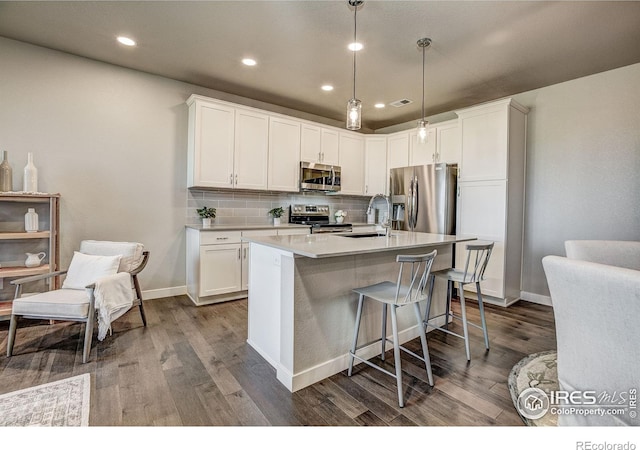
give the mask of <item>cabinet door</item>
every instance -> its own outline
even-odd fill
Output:
[[[248,290],[249,286],[250,272],[248,263],[250,259],[250,242],[241,242],[241,275],[242,281],[241,286],[242,290]],[[277,229],[265,229],[261,230],[242,231],[242,237],[251,236],[274,236],[278,234]]]
[[[460,164],[460,142],[458,121],[456,120],[449,123],[437,126],[436,129],[436,147],[440,162],[452,164]]]
[[[235,188],[261,190],[267,190],[269,117],[268,115],[248,110],[238,109],[236,113],[234,168],[235,166],[234,183]]]
[[[485,273],[485,281],[480,284],[486,295],[502,298],[504,294],[504,244],[506,233],[506,181],[485,181],[481,182],[459,182],[457,234],[462,235],[474,236],[481,240],[491,241],[495,243],[493,252]],[[465,261],[464,244],[456,246],[456,266],[463,270]],[[468,290],[475,290],[470,285]]]
[[[189,187],[208,187],[233,188],[232,175],[234,171],[234,134],[235,112],[234,108],[210,102],[196,101],[189,106],[189,129],[188,136],[189,160],[188,183]]]
[[[340,149],[341,185],[340,193],[351,195],[362,195],[364,192],[364,138],[362,137],[344,133],[340,133]]]
[[[340,160],[339,155],[339,134],[337,130],[322,128],[321,131],[321,161],[323,164],[334,165],[338,165]]]
[[[387,139],[384,137],[365,137],[365,186],[364,193],[368,195],[373,195],[379,193],[387,194],[387,180],[388,176],[387,165]]]
[[[508,143],[508,106],[497,107],[493,106],[483,110],[476,110],[468,115],[461,113],[460,119],[461,133],[461,156],[460,181],[496,180],[506,179]]]
[[[241,290],[241,244],[230,244],[228,245],[205,245],[200,247],[200,289],[199,296],[207,296],[227,293],[236,292]]]
[[[268,190],[299,192],[300,154],[300,123],[295,121],[279,118],[270,117],[269,140],[269,150],[268,155],[269,159],[268,170]]]
[[[418,133],[412,130],[409,134],[409,141],[410,145],[409,152],[409,166],[417,165],[432,164],[436,162],[435,158],[436,146],[436,136],[437,138],[436,128],[430,126],[427,130],[427,139],[425,143],[418,143]]]
[[[405,167],[409,165],[409,159],[408,155],[409,151],[409,132],[403,132],[388,137],[387,158],[387,168],[388,170],[399,167]]]
[[[320,127],[307,124],[302,124],[301,129],[301,149],[300,160],[308,162],[320,162],[321,158],[321,129]]]

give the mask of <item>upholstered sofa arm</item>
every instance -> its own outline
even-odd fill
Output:
[[[636,270],[640,270],[640,241],[598,240],[570,240],[565,242],[565,250],[568,258],[592,262]]]
[[[638,374],[640,370],[640,328],[637,321],[640,316],[640,271],[585,261],[574,260],[558,256],[545,256],[542,261],[549,287],[555,316],[558,359],[558,376],[560,389],[568,391],[595,391],[599,394],[604,391],[608,394],[626,392],[633,388],[638,388]],[[608,416],[562,415],[558,417],[558,425],[640,425],[640,419],[624,414]]]
[[[67,273],[67,269],[63,271],[59,271],[53,272],[37,275],[16,279],[11,281],[10,284],[15,285],[21,285],[26,283],[33,282],[54,277],[63,275]]]

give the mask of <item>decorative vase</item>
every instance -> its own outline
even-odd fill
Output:
[[[202,223],[204,228],[209,228],[211,227],[212,219],[210,218],[202,218]]]
[[[0,166],[0,192],[8,192],[13,191],[12,168],[8,161],[7,151],[3,151],[3,160]]]
[[[281,218],[278,217],[274,217],[273,220],[273,225],[276,226],[280,226],[281,224]]]
[[[38,172],[33,162],[33,155],[30,151],[28,154],[28,160],[27,164],[24,169],[24,174],[23,191],[28,192],[38,192]]]
[[[336,217],[336,222],[339,223],[343,223],[344,219],[344,217],[343,216],[340,216]]]
[[[38,214],[36,213],[34,208],[28,208],[28,211],[25,215],[25,232],[38,232]]]

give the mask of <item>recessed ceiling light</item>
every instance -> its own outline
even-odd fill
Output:
[[[322,90],[327,91],[331,91],[335,88],[331,85],[323,85],[321,88]]]
[[[135,46],[136,44],[137,43],[133,40],[127,37],[123,36],[118,36],[117,39],[118,42],[126,46]]]
[[[363,48],[363,44],[356,42],[352,43],[351,42],[348,46],[348,49],[352,51],[358,51],[362,49]]]
[[[254,66],[258,63],[253,59],[249,58],[244,58],[242,61],[242,63],[248,66]]]
[[[377,108],[384,108],[385,106],[385,104],[383,103],[378,103],[374,104],[374,107]]]

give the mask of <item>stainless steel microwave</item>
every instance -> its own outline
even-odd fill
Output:
[[[300,176],[300,189],[303,191],[313,191],[336,192],[340,191],[341,174],[341,170],[340,166],[313,163],[302,161],[300,164],[301,169]]]

